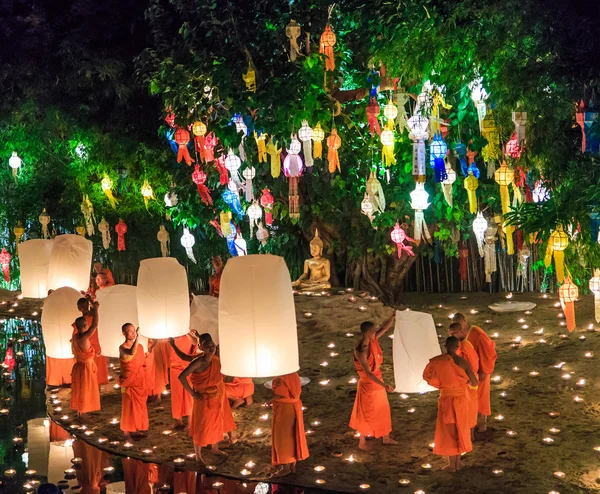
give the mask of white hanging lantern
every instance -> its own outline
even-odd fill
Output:
[[[426,178],[425,147],[425,141],[429,136],[428,128],[429,124],[429,120],[425,117],[421,115],[414,115],[413,117],[409,118],[408,123],[410,130],[409,136],[413,141],[413,157],[412,162],[413,168],[412,172],[413,178],[417,181],[424,182]]]
[[[92,242],[79,235],[71,234],[65,234],[55,237],[53,244],[49,262],[48,277],[48,290],[55,290],[62,287],[70,287],[80,291],[84,291],[88,289],[90,280],[90,275],[92,264],[92,258],[93,246]]]
[[[21,294],[26,298],[45,298],[48,293],[48,276],[50,257],[54,240],[33,239],[19,243],[18,254],[20,266]]]
[[[521,146],[526,143],[526,127],[528,119],[527,112],[521,111],[513,111],[512,114],[512,120],[515,125],[516,136],[517,138],[517,143]]]
[[[135,327],[139,327],[137,308],[137,290],[136,286],[122,284],[118,284],[97,291],[96,297],[99,304],[99,321],[98,336],[103,355],[110,357],[119,357],[119,346],[123,343],[124,337],[122,333],[122,326],[127,323],[131,323]]]
[[[178,203],[178,197],[175,191],[175,183],[172,183],[170,188],[167,192],[164,197],[164,202],[166,207],[170,208],[176,206]]]
[[[140,331],[146,338],[162,339],[184,335],[189,331],[189,298],[187,274],[184,268],[173,257],[142,259],[138,273],[137,298],[137,308]]]
[[[251,202],[254,198],[253,189],[253,179],[256,173],[255,168],[251,166],[249,166],[242,172],[243,176],[246,181],[245,186],[245,197],[247,202]]]
[[[394,125],[394,122],[398,115],[398,107],[393,103],[391,99],[390,99],[383,109],[384,117],[385,115],[386,119]]]
[[[184,227],[182,236],[180,240],[181,244],[184,248],[189,259],[196,265],[196,260],[194,256],[193,249],[194,244],[195,246],[195,240],[194,236],[190,233],[188,228]]]
[[[448,205],[452,207],[453,203],[452,194],[452,186],[456,179],[456,173],[447,163],[446,170],[447,178],[442,181],[442,185],[444,197]]]
[[[302,125],[298,132],[298,136],[302,143],[302,147],[306,166],[310,168],[313,166],[314,162],[313,163],[312,148],[313,130],[308,124],[307,120],[303,120]]]
[[[241,116],[242,115],[237,115],[235,118],[236,133],[242,133],[241,142],[238,148],[239,153],[241,161],[246,161],[245,149],[244,147],[245,141],[248,131],[248,129]]]
[[[247,243],[243,237],[240,231],[238,231],[234,243],[236,250],[238,256],[246,256],[247,254]]]
[[[241,166],[241,159],[235,155],[232,149],[230,149],[225,160],[225,166],[230,172],[231,179],[237,183],[240,183],[238,172]]]
[[[301,147],[300,141],[297,138],[295,134],[291,134],[291,140],[290,145],[288,149],[288,153],[291,154],[296,155],[300,153]]]
[[[590,291],[594,294],[595,318],[596,322],[600,324],[600,269],[594,269],[594,275],[589,281],[589,287]]]
[[[484,256],[483,246],[485,232],[489,223],[486,220],[483,216],[481,212],[478,212],[476,217],[473,222],[473,231],[475,235],[480,256],[480,257]]]
[[[12,174],[15,180],[17,179],[18,172],[22,165],[22,160],[18,155],[16,151],[12,151],[12,155],[9,159],[9,165],[12,170]]]
[[[243,257],[235,257],[229,260],[224,269],[221,280],[219,303],[219,323],[220,353],[223,374],[241,377],[267,377],[284,375],[299,371],[299,364],[296,315],[289,272],[283,257],[269,255],[252,255]]]
[[[532,198],[535,203],[539,203],[547,201],[550,197],[550,194],[547,188],[544,187],[540,181],[535,186],[532,192]]]
[[[415,210],[414,227],[414,234],[413,236],[417,245],[423,237],[428,241],[432,241],[425,221],[423,212],[429,205],[428,198],[429,194],[424,190],[424,184],[419,182],[415,184],[415,189],[410,193],[411,199],[411,207]]]
[[[365,192],[363,200],[361,203],[361,212],[366,215],[369,219],[372,224],[373,218],[373,214],[374,208],[373,204],[370,199],[368,194]]]
[[[55,290],[49,295],[44,302],[41,319],[42,330],[47,357],[64,359],[73,357],[70,341],[73,333],[72,325],[81,314],[77,308],[77,302],[82,296],[78,290],[70,287],[63,287]]]
[[[479,126],[480,132],[484,131],[483,130],[483,119],[485,118],[487,111],[485,102],[488,96],[487,92],[483,86],[482,82],[484,78],[480,77],[471,82],[469,85],[471,92],[471,97],[477,109]]]
[[[256,233],[256,237],[260,242],[263,247],[265,246],[268,240],[269,236],[269,231],[266,229],[261,221],[259,221],[258,224],[257,232]]]
[[[257,222],[262,216],[262,209],[256,200],[247,208],[247,214],[249,218],[250,222],[250,232],[252,236]]]

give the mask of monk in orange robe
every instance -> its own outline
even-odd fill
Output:
[[[66,385],[71,385],[71,375],[73,366],[75,362],[74,358],[55,358],[46,356],[46,385],[50,387]]]
[[[388,436],[392,430],[391,415],[387,394],[394,392],[394,386],[384,383],[380,367],[383,361],[382,351],[378,340],[393,326],[395,319],[395,314],[377,330],[373,322],[365,322],[361,324],[361,339],[354,349],[354,363],[359,376],[357,391],[349,426],[359,432],[359,449],[368,450],[366,439],[368,435],[377,438],[383,437],[383,444],[398,444]]]
[[[253,404],[254,384],[252,378],[242,378],[234,377],[232,381],[225,383],[225,387],[227,398],[232,402],[231,405],[233,409],[237,408],[244,403],[249,406]]]
[[[101,494],[101,488],[105,483],[103,480],[103,468],[108,462],[107,454],[101,450],[94,447],[77,438],[72,444],[74,456],[82,459],[81,468],[76,468],[76,475],[78,483],[81,488],[80,494]]]
[[[479,358],[475,349],[469,341],[465,339],[461,339],[461,327],[459,323],[452,323],[449,328],[449,334],[458,338],[459,342],[459,346],[456,354],[466,360],[469,364],[473,372],[477,375],[479,370]],[[478,386],[474,387],[469,385],[469,396],[470,400],[469,405],[469,415],[470,419],[469,423],[473,433],[477,424],[478,414]]]
[[[141,435],[149,429],[149,424],[147,406],[147,391],[145,382],[146,374],[145,363],[146,359],[143,346],[138,341],[139,328],[135,328],[132,324],[127,323],[122,326],[122,331],[125,337],[125,341],[119,348],[121,374],[119,380],[122,393],[122,409],[120,427],[125,434],[126,440],[132,440],[132,434]]]
[[[308,458],[309,454],[304,428],[302,405],[300,400],[301,390],[300,378],[296,372],[273,379],[272,389],[276,397],[273,401],[272,436],[272,465],[277,469],[274,476],[284,476],[296,472],[296,462]]]
[[[75,358],[75,363],[72,371],[71,408],[76,411],[79,418],[84,420],[84,414],[95,411],[100,410],[100,397],[96,365],[94,359],[95,351],[90,342],[91,336],[96,332],[98,324],[98,303],[94,302],[92,311],[93,313],[91,324],[88,324],[86,317],[82,316],[75,320],[76,331],[72,338],[71,342],[72,351]]]
[[[460,335],[470,342],[475,349],[479,357],[478,386],[478,432],[485,432],[487,429],[487,417],[491,415],[490,388],[490,377],[494,370],[497,355],[494,341],[486,334],[484,330],[476,326],[471,326],[464,315],[460,314],[455,314],[453,320],[461,325],[461,331]]]
[[[439,455],[448,456],[449,462],[449,471],[454,472],[462,468],[460,458],[462,454],[472,450],[471,434],[469,424],[469,404],[468,385],[477,386],[477,380],[467,361],[457,355],[459,340],[451,335],[445,342],[447,353],[433,358],[429,362],[424,371],[423,377],[431,386],[440,389],[433,453]]]
[[[199,336],[199,340],[203,354],[193,359],[179,377],[181,384],[194,399],[190,433],[193,439],[196,456],[197,460],[202,461],[202,447],[210,445],[213,454],[224,454],[219,448],[219,444],[227,433],[230,442],[234,443],[233,432],[236,427],[228,400],[226,396],[220,360],[216,355],[216,346],[209,333],[205,333]]]
[[[180,383],[179,376],[188,365],[187,361],[179,357],[179,353],[189,356],[195,356],[198,352],[198,344],[194,331],[187,334],[170,340],[169,354],[170,366],[170,382],[172,415],[175,421],[175,423],[172,428],[183,428],[183,417],[189,417],[192,411],[193,405],[193,400],[192,396],[184,391],[184,387]],[[178,353],[175,348],[180,351]]]
[[[106,275],[106,286],[114,286],[115,284],[114,276],[113,276],[112,272],[108,267],[104,267],[102,263],[100,261],[96,261],[93,266],[95,275],[102,274],[102,273]]]
[[[223,262],[221,256],[213,256],[212,261],[213,267],[215,271],[209,278],[209,293],[210,295],[218,298],[220,290],[220,282],[223,269]]]
[[[151,401],[157,404],[161,402],[162,393],[166,390],[166,386],[169,381],[169,358],[170,346],[167,340],[153,340],[151,346],[152,351],[147,357],[147,372],[153,372],[153,376],[149,378],[147,383],[148,395],[151,399]]]
[[[122,458],[123,475],[125,484],[125,493],[147,494],[151,494],[152,490],[150,484],[150,465],[139,460],[131,458]]]
[[[105,385],[109,383],[108,376],[108,360],[105,356],[101,355],[101,350],[98,333],[99,333],[99,328],[90,338],[90,343],[94,349],[95,353],[94,359],[97,367],[97,374],[99,385]],[[92,314],[90,307],[90,299],[83,297],[78,300],[77,305],[78,309],[91,325]],[[73,329],[76,329],[73,323]]]

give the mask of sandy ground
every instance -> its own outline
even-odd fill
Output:
[[[384,446],[374,439],[371,453],[359,452],[353,432],[348,426],[356,385],[348,382],[356,375],[352,361],[353,346],[358,338],[360,322],[370,319],[381,323],[391,312],[391,308],[359,298],[357,303],[349,302],[349,294],[326,297],[296,297],[302,375],[313,380],[303,391],[310,458],[299,465],[297,473],[283,481],[302,486],[348,492],[362,492],[361,484],[368,484],[371,492],[397,492],[400,479],[410,479],[410,486],[399,492],[414,492],[419,488],[428,493],[547,493],[552,490],[562,493],[589,492],[600,489],[600,453],[593,449],[600,444],[600,384],[599,380],[600,334],[587,329],[593,321],[593,297],[587,296],[576,304],[578,330],[565,338],[556,296],[543,297],[538,293],[515,294],[513,300],[538,303],[532,314],[495,314],[486,307],[491,303],[504,300],[504,294],[477,293],[465,295],[407,294],[406,303],[411,309],[431,312],[436,322],[444,325],[437,332],[445,337],[449,313],[479,311],[468,318],[491,334],[498,333],[496,341],[499,356],[495,374],[501,378],[492,388],[492,414],[489,433],[478,438],[473,451],[463,458],[466,468],[455,474],[442,471],[445,460],[432,454],[428,446],[433,439],[437,406],[437,392],[402,399],[398,394],[390,395],[394,431],[391,435],[400,442],[398,446]],[[151,434],[126,451],[122,432],[109,421],[120,416],[120,394],[106,385],[102,398],[102,411],[93,415],[89,428],[94,435],[83,436],[83,430],[73,432],[94,443],[101,437],[121,441],[118,445],[103,444],[108,451],[156,462],[165,462],[193,452],[192,441],[183,431],[164,436],[171,423],[169,396],[157,407],[150,407]],[[266,380],[256,380],[255,405],[234,411],[240,442],[226,449],[228,458],[206,457],[216,473],[223,476],[242,478],[240,473],[248,461],[256,462],[248,479],[265,480],[270,462],[270,409],[263,404],[272,397],[262,384]],[[385,359],[383,366],[385,380],[392,382],[392,340],[384,336],[382,343]],[[66,411],[70,390],[58,392]],[[193,460],[187,460],[186,468],[201,470],[201,466]],[[518,336],[522,337],[519,349],[511,349],[511,342]],[[65,412],[53,413],[50,405],[49,411],[58,422]],[[553,427],[561,430],[554,436],[547,430]],[[550,418],[548,412],[560,412],[560,417]],[[422,464],[432,465],[431,471],[423,471]],[[563,479],[555,478],[554,472],[564,472]],[[153,450],[148,456],[141,452],[146,447]],[[575,384],[585,378],[585,384],[581,389]],[[360,304],[368,308],[364,313],[358,310]],[[553,368],[559,362],[565,362],[561,369]],[[531,371],[540,372],[538,377],[529,376]],[[552,436],[552,445],[542,441]],[[321,472],[314,471],[317,466],[326,467]],[[502,470],[501,476],[494,475],[493,470]],[[345,461],[353,454],[356,462]],[[312,312],[312,318],[305,318],[305,312]],[[574,400],[575,395],[584,399],[579,403]],[[325,480],[324,484],[315,484],[316,479]],[[506,435],[509,430],[516,432],[516,436]],[[592,358],[585,358],[586,352],[592,352]]]

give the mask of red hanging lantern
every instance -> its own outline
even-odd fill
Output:
[[[326,71],[332,71],[335,69],[335,65],[333,47],[336,42],[336,37],[332,30],[331,25],[327,25],[325,29],[320,38],[320,53],[325,55]]]
[[[522,147],[519,145],[516,132],[514,132],[510,140],[506,144],[505,151],[508,156],[514,159],[520,158],[522,151]]]
[[[195,136],[194,141],[195,148],[199,156],[201,161],[206,162],[205,149],[205,137],[207,130],[206,126],[203,122],[197,121],[193,123],[191,128],[194,135]]]
[[[205,137],[204,142],[205,159],[207,163],[215,159],[214,154],[214,150],[218,143],[218,139],[213,131]]]
[[[273,221],[272,211],[274,202],[274,198],[268,188],[264,188],[260,200],[261,205],[265,208],[265,220],[267,225],[272,225]]]
[[[367,104],[366,112],[372,138],[374,135],[374,131],[376,131],[378,135],[381,135],[381,130],[378,118],[380,113],[380,106],[375,97],[371,97],[368,106]]]
[[[469,252],[468,247],[464,246],[458,249],[459,257],[459,275],[462,282],[467,281],[468,275],[468,262]]]
[[[0,254],[0,265],[1,263],[4,279],[8,284],[10,281],[10,267],[11,255],[6,250],[6,248],[3,248]]]
[[[167,107],[167,112],[165,117],[165,121],[169,127],[174,128],[175,126],[175,121],[176,115],[172,112],[171,107]]]
[[[127,233],[128,228],[124,221],[121,218],[115,227],[118,238],[117,247],[118,251],[122,251],[126,250],[125,238],[125,234]]]
[[[202,200],[205,205],[210,206],[213,204],[212,198],[208,189],[205,184],[207,177],[206,173],[201,171],[198,164],[196,164],[192,177],[193,182],[197,185],[198,192]]]
[[[190,134],[185,128],[179,127],[175,132],[174,140],[179,146],[178,150],[177,161],[180,162],[184,159],[188,166],[192,165],[193,160],[189,153],[187,146],[190,140]]]
[[[219,174],[220,185],[227,185],[229,180],[228,171],[225,164],[225,155],[222,155],[214,160],[214,164]]]
[[[405,245],[404,241],[415,243],[415,240],[407,236],[405,231],[401,228],[399,223],[397,222],[394,228],[390,234],[391,239],[397,246],[397,252],[398,258],[401,258],[402,252],[406,252],[410,256],[415,256],[411,246]]]

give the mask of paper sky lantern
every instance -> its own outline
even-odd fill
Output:
[[[64,358],[73,358],[70,341],[73,331],[72,325],[81,314],[77,308],[77,302],[81,297],[81,293],[77,290],[73,288],[64,286],[55,290],[48,296],[44,302],[41,320],[42,329],[46,353],[48,357],[65,359]]]
[[[395,138],[393,130],[389,126],[390,125],[388,122],[388,127],[380,134],[380,139],[382,146],[382,162],[383,166],[388,167],[396,163],[394,152]]]
[[[565,277],[564,268],[564,250],[568,247],[569,239],[562,226],[558,225],[555,230],[551,234],[548,243],[545,258],[545,266],[549,267],[554,257],[556,275],[558,282],[563,282]]]
[[[242,173],[245,180],[245,198],[247,202],[251,202],[254,198],[253,189],[253,179],[255,178],[256,172],[255,168],[252,166],[247,166]]]
[[[190,329],[194,329],[201,333],[209,333],[216,344],[219,344],[218,317],[218,312],[219,298],[208,295],[192,295],[192,301],[190,305]]]
[[[9,165],[12,171],[12,174],[16,182],[18,173],[22,165],[22,160],[18,155],[16,151],[12,151],[12,155],[9,159]]]
[[[184,227],[182,236],[180,240],[181,244],[184,248],[189,259],[196,265],[196,260],[194,256],[193,249],[194,244],[195,246],[195,240],[194,236],[190,233],[188,228]]]
[[[502,208],[502,214],[505,215],[509,211],[510,205],[510,196],[509,192],[508,185],[512,184],[514,180],[514,171],[509,168],[504,160],[501,165],[495,172],[494,176],[496,181],[500,187],[501,204]]]
[[[41,215],[37,218],[42,226],[42,237],[45,239],[49,239],[50,237],[48,225],[50,224],[51,218],[49,214],[47,213],[45,208],[44,208]]]
[[[122,326],[127,323],[131,323],[138,328],[137,297],[136,299],[137,287],[123,284],[117,284],[97,291],[96,297],[99,304],[99,325],[98,334],[100,345],[102,349],[102,354],[108,357],[119,357],[119,346],[123,343],[124,339],[122,332]]]
[[[30,298],[46,298],[48,291],[48,271],[51,251],[52,251],[53,240],[33,239],[21,243],[18,250],[18,254],[20,265],[21,291],[23,297]]]
[[[333,128],[329,137],[327,138],[328,154],[327,158],[328,162],[328,168],[330,173],[334,173],[337,167],[338,172],[341,172],[340,162],[339,158],[338,151],[341,146],[342,142],[341,137],[337,134],[337,129]]]
[[[48,289],[55,290],[62,287],[70,287],[79,291],[84,291],[88,289],[92,264],[92,256],[93,246],[92,242],[78,235],[72,234],[57,235],[54,239],[49,261],[48,278]]]
[[[430,153],[433,160],[435,181],[438,182],[443,182],[447,177],[446,167],[444,159],[448,151],[448,147],[442,138],[441,133],[436,133],[430,146]]]
[[[270,158],[270,164],[271,174],[273,178],[279,178],[281,171],[281,165],[280,156],[282,149],[277,146],[277,142],[270,137],[266,145],[266,149],[268,154]]]
[[[589,287],[590,291],[594,294],[595,310],[595,319],[597,323],[600,323],[600,272],[599,268],[594,270],[594,275],[589,281]]]
[[[321,35],[320,40],[320,53],[325,55],[325,71],[333,71],[335,68],[334,54],[333,47],[336,42],[336,37],[332,30],[331,26],[327,25],[324,31]]]
[[[313,154],[314,159],[318,159],[322,158],[322,141],[324,140],[325,136],[324,130],[321,128],[321,124],[317,123],[316,127],[311,130],[313,130],[313,134],[312,138],[314,143]]]
[[[301,28],[296,21],[292,19],[286,27],[286,35],[290,41],[290,61],[295,62],[297,58],[297,56],[301,53],[298,45],[297,40],[301,33]]]
[[[415,240],[407,236],[405,231],[401,227],[397,221],[396,224],[390,235],[391,239],[397,246],[397,252],[398,258],[401,258],[402,252],[406,252],[410,257],[415,255],[412,249],[412,247],[404,244],[405,241],[416,243]]]
[[[486,220],[483,216],[481,212],[478,212],[476,217],[473,222],[472,228],[475,235],[480,256],[480,258],[484,256],[483,248],[484,238],[485,233],[488,226],[488,222]]]
[[[576,327],[574,304],[579,295],[578,287],[567,277],[559,289],[559,296],[561,304],[565,317],[567,328],[571,333]]]
[[[414,238],[417,245],[424,237],[427,241],[431,240],[429,232],[425,221],[423,212],[429,205],[428,199],[429,195],[424,188],[424,184],[419,182],[415,184],[415,189],[410,193],[411,199],[411,207],[415,210],[414,225]]]
[[[302,147],[306,166],[310,168],[313,166],[314,162],[313,163],[312,148],[313,130],[308,124],[307,120],[302,120],[302,126],[298,132],[298,137],[302,143]]]
[[[186,334],[189,329],[189,301],[187,276],[184,267],[179,264],[176,259],[169,257],[161,258],[142,259],[138,273],[137,298],[137,308],[140,331],[146,338],[161,339],[180,336]]]
[[[410,129],[409,137],[413,140],[412,174],[415,181],[424,182],[426,178],[425,157],[425,141],[429,136],[428,128],[429,124],[429,120],[425,117],[420,115],[415,115],[408,119],[408,125]]]
[[[273,217],[272,212],[274,203],[274,199],[271,193],[268,188],[264,188],[260,200],[261,205],[265,208],[265,220],[267,225],[272,225],[273,221]]]
[[[283,258],[270,255],[251,255],[229,259],[225,267],[221,279],[219,303],[219,325],[220,351],[223,374],[240,377],[265,377],[285,375],[299,370],[299,363],[296,318],[290,275]]]
[[[3,276],[4,280],[8,283],[10,282],[10,262],[12,257],[8,251],[6,251],[6,248],[2,248],[2,250],[0,253],[0,264],[2,268]]]
[[[196,163],[194,171],[192,174],[192,180],[197,186],[198,192],[203,203],[207,206],[211,206],[213,202],[209,190],[205,184],[207,177],[205,173],[199,169],[199,165]]]
[[[126,232],[127,234],[128,228],[126,224],[123,219],[119,219],[119,221],[115,227],[116,232],[118,237],[117,246],[117,251],[122,251],[126,250],[125,237]]]

